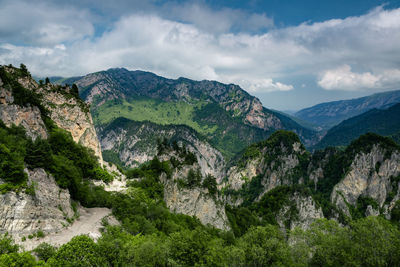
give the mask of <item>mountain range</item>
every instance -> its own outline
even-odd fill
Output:
[[[318,127],[322,130],[326,130],[338,124],[342,121],[361,114],[367,111],[375,108],[378,109],[386,109],[400,102],[400,90],[395,91],[390,91],[381,93],[377,93],[369,96],[354,99],[337,101],[323,103],[307,108],[301,110],[295,113],[294,116],[300,119],[310,123]]]
[[[345,120],[328,130],[327,134],[322,139],[314,148],[324,148],[328,146],[346,146],[351,143],[351,141],[368,132],[376,133],[385,136],[392,136],[400,133],[400,102],[387,109],[372,109],[360,115]]]
[[[61,83],[74,85],[55,85],[50,82],[40,83],[35,82],[26,67],[0,66],[0,232],[0,242],[5,249],[1,250],[0,265],[13,266],[14,262],[30,262],[32,266],[42,265],[57,266],[83,265],[88,266],[198,266],[321,266],[352,262],[355,266],[396,265],[400,256],[400,186],[400,146],[390,138],[357,130],[355,139],[343,148],[330,147],[311,152],[305,148],[318,142],[318,133],[300,125],[285,115],[263,107],[257,98],[251,96],[237,86],[210,81],[194,81],[182,78],[176,80],[166,79],[147,72],[113,69],[80,77],[62,79]],[[398,133],[393,135],[397,126],[399,104],[384,110],[374,109],[344,122],[351,129],[358,125],[398,138]],[[38,263],[33,254],[43,261]],[[19,246],[27,250],[20,252]]]
[[[77,77],[59,80],[63,84],[77,84],[80,89],[80,95],[86,102],[91,104],[91,110],[96,127],[102,127],[118,117],[123,117],[138,122],[148,121],[162,125],[185,125],[192,128],[204,137],[228,159],[252,143],[264,140],[275,131],[280,129],[291,130],[297,133],[303,142],[308,146],[315,144],[318,140],[316,133],[311,129],[302,126],[286,115],[264,108],[258,98],[250,95],[238,86],[233,84],[224,84],[214,81],[195,81],[184,78],[174,80],[161,77],[149,72],[137,71],[129,71],[122,68],[117,68]]]

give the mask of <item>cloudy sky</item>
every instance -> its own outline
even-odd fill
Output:
[[[213,1],[107,0],[92,1],[88,0],[53,1],[45,0],[0,0],[0,64],[15,64],[25,63],[34,75],[42,77],[49,76],[75,76],[115,67],[145,70],[170,78],[185,77],[198,80],[208,79],[237,84],[260,99],[266,107],[284,110],[295,110],[322,102],[363,96],[376,92],[400,89],[400,0],[340,0],[332,1],[310,0],[253,0],[247,1],[231,0]]]

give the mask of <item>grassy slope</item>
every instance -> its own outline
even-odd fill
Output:
[[[224,110],[216,104],[199,101],[190,103],[182,101],[174,102],[167,102],[159,100],[147,98],[136,99],[117,101],[110,101],[102,105],[92,112],[95,124],[100,125],[106,125],[120,117],[141,122],[148,121],[162,125],[186,125],[192,128],[203,136],[207,136],[210,143],[216,147],[228,159],[234,156],[234,154],[240,151],[252,143],[266,138],[271,134],[259,129],[246,125],[234,118]]]
[[[142,99],[132,100],[128,101],[124,100],[120,103],[116,105],[111,101],[99,107],[94,113],[94,119],[97,124],[107,124],[116,118],[121,117],[137,121],[151,121],[151,122],[163,125],[176,124],[180,124],[189,126],[198,132],[205,135],[215,132],[217,125],[210,127],[207,125],[200,126],[194,119],[194,113],[196,108],[201,108],[206,104],[203,102],[187,103],[182,101],[178,102],[166,102],[154,99],[144,98]]]

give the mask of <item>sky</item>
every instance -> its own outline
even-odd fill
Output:
[[[77,76],[117,67],[150,71],[168,78],[185,77],[196,80],[216,80],[221,82],[238,84],[245,90],[259,98],[266,107],[285,111],[296,110],[323,102],[359,97],[378,92],[400,89],[400,0],[338,0],[334,1],[308,0],[252,0],[248,1],[230,0],[169,1],[151,0],[69,0],[0,0],[0,64],[27,65],[32,74],[39,77],[54,76]]]

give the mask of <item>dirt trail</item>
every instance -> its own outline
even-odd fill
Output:
[[[85,234],[90,236],[91,238],[96,239],[102,235],[98,229],[102,227],[101,222],[102,218],[111,214],[111,210],[106,208],[82,208],[78,211],[80,212],[80,217],[71,225],[67,227],[56,233],[47,234],[44,238],[36,239],[28,239],[24,242],[17,242],[21,245],[27,250],[31,250],[38,246],[41,243],[46,242],[50,244],[58,247],[68,242],[75,236]]]

